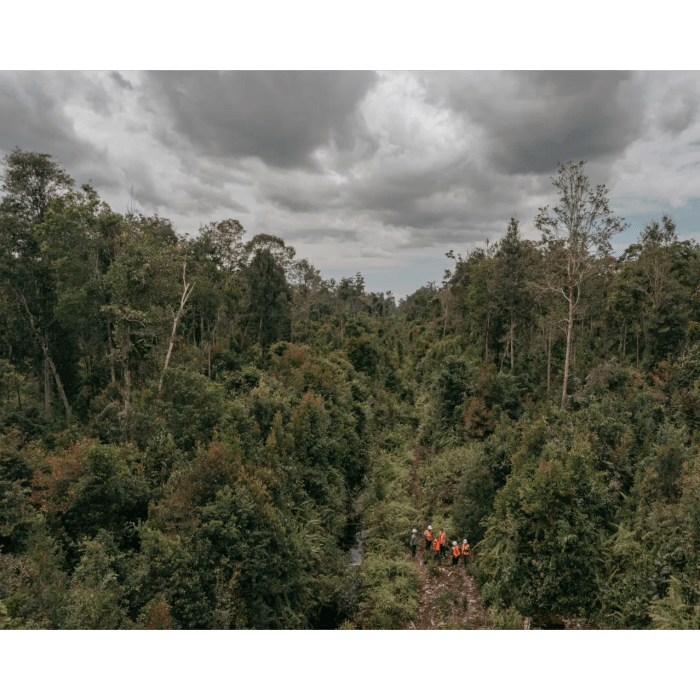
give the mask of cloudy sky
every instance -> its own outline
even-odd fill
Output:
[[[171,218],[179,232],[195,235],[202,224],[225,218],[238,218],[250,235],[263,232],[280,236],[330,278],[364,273],[368,288],[404,296],[428,281],[441,281],[449,248],[461,253],[504,234],[510,216],[520,219],[525,237],[537,238],[532,222],[539,206],[556,201],[551,181],[559,160],[586,160],[591,182],[607,184],[614,209],[632,225],[614,243],[622,250],[647,222],[667,211],[675,217],[680,235],[698,237],[700,228],[700,74],[691,72],[502,72],[498,71],[442,72],[40,72],[0,71],[0,157],[16,147],[53,154],[79,183],[90,182],[113,208],[124,213],[132,195],[135,209]]]

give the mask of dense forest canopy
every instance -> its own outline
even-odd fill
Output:
[[[390,292],[369,293],[361,275],[330,281],[277,236],[246,233],[238,220],[212,221],[194,237],[180,236],[166,218],[113,211],[88,184],[79,188],[51,156],[17,149],[5,158],[0,209],[0,627],[86,629],[400,628],[417,615],[417,576],[407,554],[408,533],[433,521],[473,542],[473,573],[496,626],[518,626],[526,616],[569,615],[601,627],[700,628],[700,461],[696,429],[700,423],[700,246],[678,238],[672,218],[649,222],[636,242],[615,258],[609,242],[625,225],[610,209],[606,188],[588,182],[582,162],[561,165],[552,190],[552,205],[536,214],[540,241],[523,240],[515,218],[497,243],[446,255],[455,263],[442,285],[428,284],[398,303]],[[362,565],[348,567],[348,551],[360,529],[365,534]]]

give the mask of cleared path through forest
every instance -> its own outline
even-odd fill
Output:
[[[452,557],[448,551],[440,565],[434,565],[434,552],[429,551],[425,558],[424,541],[420,534],[416,556],[406,555],[413,561],[419,580],[419,611],[417,619],[406,624],[406,629],[488,629],[490,620],[480,604],[478,587],[473,577],[468,574],[461,560],[457,566],[451,565]],[[416,446],[414,452],[411,491],[416,502],[421,506],[423,501],[418,472],[419,466],[424,463],[426,454],[423,448]]]

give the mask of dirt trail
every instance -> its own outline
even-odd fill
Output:
[[[413,561],[419,578],[419,611],[417,620],[407,622],[406,629],[487,629],[489,625],[488,616],[480,607],[478,587],[472,576],[468,575],[463,565],[451,566],[451,556],[445,556],[444,560],[437,568],[423,562],[422,552],[418,551]],[[428,563],[433,561],[433,552],[428,556]]]
[[[447,553],[441,563],[434,565],[434,553],[430,550],[425,557],[424,538],[419,533],[419,542],[415,558],[408,556],[415,565],[419,580],[419,611],[417,619],[406,624],[405,629],[487,629],[489,625],[488,617],[480,605],[478,588],[474,578],[467,573],[460,557],[460,563],[453,567],[451,553]],[[413,470],[411,482],[411,491],[417,503],[421,503],[423,495],[419,487],[418,466],[424,463],[428,453],[417,445],[414,449]]]

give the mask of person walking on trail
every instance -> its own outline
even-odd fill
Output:
[[[439,549],[441,558],[444,558],[445,554],[446,544],[446,532],[441,528],[438,535],[440,547]]]
[[[440,546],[439,537],[435,537],[433,540],[432,548],[435,554],[435,557],[436,563],[439,563],[441,557],[440,550]]]
[[[467,539],[463,539],[462,548],[462,554],[465,568],[468,568],[470,556],[470,546],[468,543]]]
[[[412,557],[415,557],[416,553],[417,544],[418,544],[417,530],[413,528],[412,533],[410,540],[410,544],[412,551]]]
[[[454,566],[458,564],[460,555],[460,548],[457,543],[457,541],[452,541],[452,565]]]
[[[425,550],[427,551],[431,548],[433,537],[432,527],[430,524],[424,532],[425,540]]]

